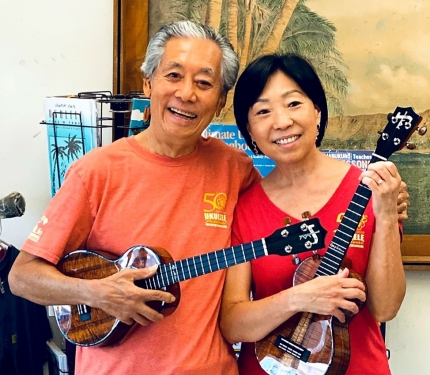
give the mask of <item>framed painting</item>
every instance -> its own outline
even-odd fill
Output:
[[[161,24],[181,19],[190,19],[213,26],[229,38],[239,55],[241,70],[252,60],[261,54],[275,52],[293,52],[301,54],[313,64],[325,87],[329,106],[329,125],[321,148],[327,149],[374,150],[379,130],[383,129],[387,121],[387,115],[397,107],[411,107],[424,118],[420,126],[428,126],[430,118],[430,105],[427,99],[430,95],[430,44],[430,25],[425,18],[430,11],[430,3],[417,0],[386,2],[362,1],[358,7],[354,0],[115,0],[114,86],[118,93],[126,93],[131,90],[141,90],[142,77],[139,69],[143,59],[148,38],[154,34]],[[430,135],[419,137],[414,135],[411,139],[415,146],[413,150],[404,149],[391,157],[408,185],[411,198],[411,206],[408,211],[409,218],[404,224],[402,251],[405,268],[430,270]],[[231,92],[225,108],[215,123],[234,125]]]

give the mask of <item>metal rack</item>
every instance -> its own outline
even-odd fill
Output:
[[[80,138],[79,145],[82,149],[82,155],[89,151],[86,147],[84,140],[84,128],[95,128],[96,140],[93,144],[98,147],[124,137],[129,137],[131,108],[132,104],[134,98],[145,98],[144,93],[140,91],[133,91],[126,94],[119,94],[113,95],[111,91],[91,91],[89,92],[81,92],[67,98],[82,99],[94,99],[97,107],[97,116],[95,125],[84,125],[82,118],[80,113],[74,113],[74,123],[67,122],[63,116],[66,116],[66,112],[58,111],[52,112],[52,122],[48,121],[41,121],[41,125],[52,125],[53,135],[52,145],[54,148],[50,151],[54,161],[53,176],[55,176],[54,189],[61,186],[62,174],[64,168],[60,168],[60,147],[58,143],[58,127],[63,126],[80,127]],[[139,128],[133,127],[133,133],[143,131],[146,127]]]

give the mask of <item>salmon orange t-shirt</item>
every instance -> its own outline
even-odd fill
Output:
[[[47,208],[43,216],[21,249],[55,264],[67,253],[77,249],[103,250],[120,257],[128,248],[137,245],[165,248],[175,261],[230,246],[233,214],[239,194],[261,177],[246,154],[216,139],[200,139],[194,152],[180,158],[172,158],[151,153],[141,147],[133,137],[119,139],[110,145],[95,149],[73,163],[68,172],[64,183]],[[76,375],[137,375],[141,374],[222,375],[237,375],[237,364],[231,347],[223,338],[218,327],[220,300],[226,270],[187,280],[181,283],[181,300],[177,309],[161,322],[144,327],[136,325],[119,345],[108,347],[77,347]]]

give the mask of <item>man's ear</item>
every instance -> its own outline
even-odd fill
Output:
[[[146,77],[143,80],[143,91],[146,97],[150,97],[151,95],[151,83],[150,78]]]
[[[227,97],[227,94],[226,93],[222,93],[218,101],[217,106],[216,112],[216,116],[219,116],[222,110],[225,106]]]

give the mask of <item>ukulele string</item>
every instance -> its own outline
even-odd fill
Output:
[[[169,263],[159,265],[159,268],[156,274],[150,278],[142,280],[146,289],[158,289],[186,280],[209,273],[224,269],[234,265],[255,259],[265,255],[265,246],[261,240],[249,243],[222,249],[209,253],[195,256],[191,258],[176,261]],[[240,248],[242,257],[240,257],[239,251],[234,251]]]

